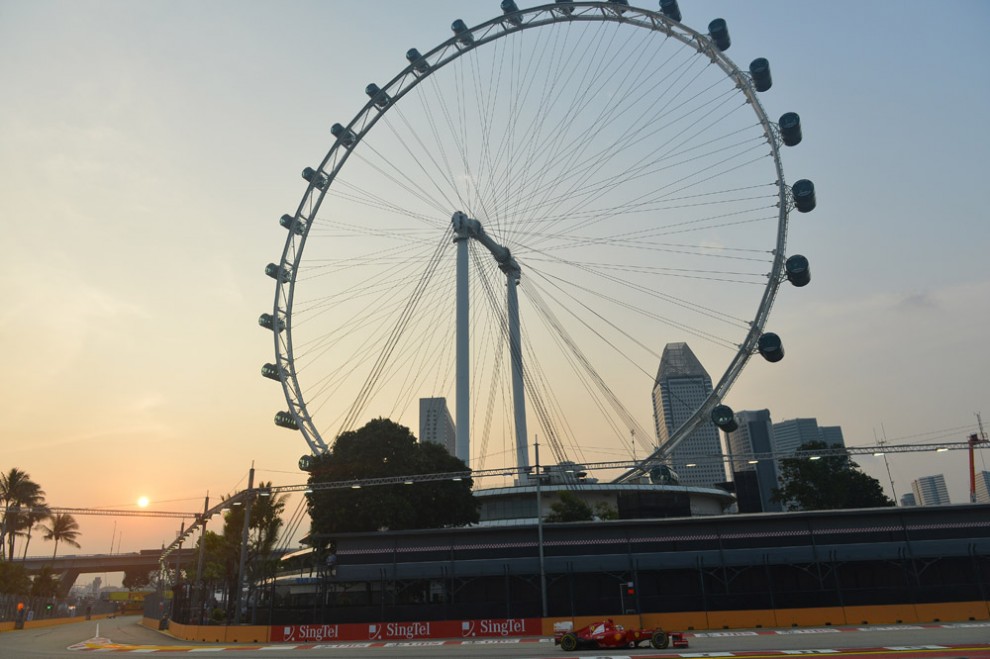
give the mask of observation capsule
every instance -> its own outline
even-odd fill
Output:
[[[781,340],[777,334],[769,332],[763,334],[758,341],[758,351],[766,360],[772,363],[780,361],[784,356],[784,351]]]
[[[458,38],[458,42],[465,46],[471,46],[474,42],[474,38],[470,31],[462,19],[457,19],[452,23],[451,28],[452,30]]]
[[[770,89],[772,85],[772,79],[768,60],[765,58],[756,58],[751,63],[749,69],[756,91],[760,92],[764,92]]]
[[[332,135],[346,147],[351,147],[356,141],[356,135],[350,130],[339,123],[332,124],[331,131]]]
[[[270,313],[262,313],[258,320],[259,325],[274,332],[277,326],[277,332],[282,332],[284,329],[284,321],[281,319],[276,320]]]
[[[738,429],[738,424],[735,419],[734,412],[729,406],[723,405],[718,405],[711,411],[711,420],[717,427],[725,432],[732,432]]]
[[[786,276],[789,282],[796,287],[802,287],[808,284],[811,280],[809,260],[804,256],[799,254],[795,254],[788,258],[785,263]]]
[[[374,105],[380,109],[383,109],[388,106],[391,101],[391,99],[388,94],[379,88],[375,83],[371,83],[366,87],[365,92],[373,101]]]
[[[327,184],[327,180],[325,176],[310,167],[306,167],[301,173],[302,177],[318,189],[323,190]]]
[[[782,142],[787,146],[795,146],[801,142],[802,138],[802,133],[799,114],[792,112],[782,114],[778,122]]]
[[[572,14],[574,10],[572,5],[574,0],[554,0],[557,6],[556,10],[561,13],[566,15]]]
[[[725,51],[730,47],[731,43],[726,21],[721,18],[717,18],[709,23],[709,35],[717,48],[721,51]]]
[[[278,411],[274,418],[274,423],[278,426],[294,430],[298,430],[299,428],[298,424],[293,416],[288,411]]]
[[[287,230],[291,230],[300,235],[304,232],[304,226],[301,220],[297,222],[293,215],[283,214],[279,221],[280,225]]]
[[[620,7],[628,7],[629,5],[628,0],[609,0],[610,4],[617,5]],[[624,11],[621,9],[616,9],[617,13],[621,14]]]
[[[518,6],[514,0],[502,0],[501,4],[501,8],[508,22],[513,25],[517,26],[521,25],[522,21],[521,17],[518,14]]]
[[[406,58],[412,65],[414,72],[418,74],[424,74],[428,72],[430,68],[428,63],[416,48],[410,48],[406,54]]]
[[[283,283],[289,281],[289,272],[285,269],[273,263],[266,264],[265,271],[266,275],[274,279]]]
[[[660,9],[662,14],[671,19],[678,22],[682,22],[682,17],[677,0],[660,0]]]
[[[799,212],[806,213],[812,211],[816,206],[816,201],[814,185],[810,180],[802,179],[797,181],[793,184],[791,189],[795,207]]]
[[[305,454],[299,458],[298,463],[299,469],[303,471],[309,471],[313,466],[313,455]]]
[[[279,370],[277,366],[271,363],[265,363],[261,368],[261,374],[265,377],[276,381],[280,381]]]

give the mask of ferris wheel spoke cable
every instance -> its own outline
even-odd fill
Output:
[[[569,261],[557,258],[550,254],[543,254],[548,258],[575,269],[580,270],[631,290],[642,293],[673,305],[716,320],[743,328],[748,327],[748,322],[744,319],[736,317],[722,311],[667,294],[653,288],[631,282],[606,273],[592,267],[593,263]],[[548,273],[538,271],[539,275],[549,280],[554,280],[567,283],[562,277],[552,276]],[[611,295],[607,296],[593,291],[589,291],[604,299],[614,299]]]
[[[611,428],[614,436],[620,436],[620,431],[617,423],[607,411],[606,406],[600,395],[590,383],[586,373],[578,366],[576,358],[566,347],[562,338],[555,332],[551,330],[551,337],[570,367],[576,378],[591,400],[601,413],[601,417]],[[559,411],[557,417],[567,429],[567,437],[573,438],[575,435],[566,415]],[[571,443],[581,461],[585,461],[583,452],[573,439]],[[541,385],[538,391],[545,392],[552,390],[545,383],[545,378],[540,378]],[[545,315],[541,312],[540,319],[548,329],[553,330]],[[554,406],[559,410],[559,404]],[[556,402],[556,398],[550,399]]]
[[[434,274],[440,261],[439,257],[445,247],[445,239],[439,242],[432,258],[427,265],[422,277],[415,291],[408,301],[392,330],[380,354],[352,405],[341,427],[341,432],[351,428],[362,413],[370,395],[370,391],[389,358],[404,330],[415,311],[424,289]]]
[[[583,161],[577,160],[578,165],[572,170],[577,173],[587,173],[597,172],[601,164],[608,161],[627,146],[642,138],[641,132],[647,127],[630,126],[627,130],[625,137],[615,143],[606,145],[603,149],[586,157]],[[596,125],[607,117],[617,121],[612,115],[618,113],[618,109],[624,98],[632,94],[615,94],[612,105],[604,106],[593,125]],[[573,161],[590,147],[591,141],[576,137],[572,139],[571,152],[565,154],[564,161],[569,162]],[[575,179],[567,190],[557,198],[564,199],[582,186],[583,179]],[[657,111],[654,118],[659,119],[662,111]]]
[[[527,290],[534,300],[534,304],[544,321],[552,330],[551,334],[556,338],[560,339],[567,348],[566,354],[572,356],[582,368],[575,371],[581,380],[586,383],[581,373],[586,374],[596,389],[623,421],[629,429],[642,429],[636,421],[634,417],[624,406],[573,339],[563,326],[539,293],[539,289],[527,284]],[[593,399],[598,400],[597,396],[593,394]],[[592,389],[586,385],[590,394]],[[617,433],[620,437],[624,439],[623,435]]]

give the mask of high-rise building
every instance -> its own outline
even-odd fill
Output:
[[[976,474],[975,491],[975,498],[977,503],[990,503],[990,472],[986,471],[983,471]]]
[[[841,426],[819,426],[819,439],[824,442],[829,446],[840,446],[845,447],[845,444]]]
[[[797,451],[801,446],[810,442],[821,441],[818,424],[816,418],[798,418],[783,421],[773,424],[773,430],[774,452],[785,457]]]
[[[658,444],[662,449],[676,431],[705,401],[713,390],[711,378],[686,343],[668,343],[663,350],[653,391],[653,405]],[[721,458],[722,450],[717,428],[707,419],[670,453],[671,466],[677,472],[681,484],[710,487],[725,480],[725,468]]]
[[[912,507],[917,505],[915,496],[913,492],[909,492],[902,495],[900,501],[900,505],[903,507]]]
[[[773,429],[769,410],[741,411],[735,415],[739,427],[734,431],[726,435],[734,483],[738,484],[736,490],[739,512],[778,512],[783,510],[782,503],[771,501],[772,489],[779,486],[776,460],[770,459],[756,460],[756,454],[769,454],[773,452]],[[755,472],[755,493],[738,486],[748,480],[743,476],[749,472]]]
[[[775,452],[786,455],[794,453],[801,446],[810,442],[822,441],[828,446],[837,446],[845,447],[844,439],[841,426],[819,426],[816,418],[797,418],[772,424],[775,448]]]
[[[456,445],[455,428],[453,420],[447,406],[445,398],[441,397],[420,399],[419,440],[441,444],[451,455],[455,455]]]
[[[912,489],[917,504],[926,506],[933,505],[943,505],[951,503],[949,497],[944,477],[941,473],[936,475],[923,477],[912,482]]]

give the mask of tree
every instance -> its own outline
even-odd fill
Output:
[[[3,505],[5,512],[0,527],[0,557],[5,545],[8,559],[13,561],[15,537],[23,531],[29,522],[25,515],[33,512],[35,508],[44,505],[44,491],[31,479],[29,474],[17,468],[11,468],[8,473],[0,474],[0,501]],[[35,524],[33,520],[27,528]]]
[[[63,542],[73,547],[80,548],[81,546],[77,540],[80,533],[78,524],[71,514],[56,513],[50,517],[51,525],[50,527],[42,525],[41,528],[44,532],[44,536],[45,541],[52,540],[56,541],[52,560],[54,560],[57,554],[58,543]]]
[[[31,586],[30,595],[37,597],[54,597],[58,595],[59,585],[60,578],[55,574],[51,565],[46,565],[41,568],[38,574],[34,576]]]
[[[150,586],[153,572],[143,568],[131,568],[124,570],[124,574],[122,582],[122,586],[131,591],[144,587]]]
[[[22,530],[18,530],[16,534],[24,536],[25,540],[22,556],[22,558],[26,558],[28,549],[32,536],[32,532],[43,520],[48,519],[51,515],[51,511],[46,504],[35,505],[29,512],[22,513],[21,517],[24,522]]]
[[[564,490],[557,493],[559,499],[551,505],[552,512],[545,517],[545,521],[549,523],[583,521],[591,521],[594,515],[591,506],[586,503],[581,497],[570,491]]]
[[[30,578],[24,565],[0,560],[0,593],[7,594],[25,594],[29,593],[32,583]]]
[[[879,481],[862,472],[859,467],[846,453],[823,455],[814,461],[808,457],[789,458],[781,460],[780,487],[772,489],[771,500],[785,504],[788,510],[820,510],[894,506],[894,502],[885,495]],[[829,448],[825,442],[815,441],[800,446],[799,451],[823,451]]]
[[[470,491],[474,482],[470,477],[459,480],[448,479],[410,484],[385,485],[372,487],[317,490],[307,495],[314,536],[331,535],[336,533],[388,529],[442,528],[476,523],[479,518],[479,504]],[[409,429],[390,420],[378,418],[355,431],[343,432],[335,441],[331,452],[314,458],[309,480],[310,486],[341,481],[469,471],[463,461],[451,455],[439,444],[417,441]]]
[[[201,576],[205,593],[220,591],[229,608],[232,603],[230,595],[237,592],[240,555],[244,517],[244,505],[231,507],[224,515],[224,524],[221,533],[207,531],[197,543],[197,549],[201,541],[204,546],[204,562]],[[257,579],[274,573],[277,560],[273,555],[283,524],[282,515],[288,495],[266,496],[258,495],[252,501],[246,562],[249,584]],[[260,491],[270,490],[272,482],[260,482],[256,489]],[[228,617],[232,612],[228,610]]]

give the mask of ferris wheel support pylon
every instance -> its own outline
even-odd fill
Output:
[[[456,456],[470,465],[470,370],[468,252],[469,239],[475,239],[489,251],[506,277],[508,332],[512,378],[514,424],[517,467],[522,470],[529,466],[521,342],[521,336],[517,288],[522,270],[508,248],[495,242],[485,231],[478,220],[470,218],[460,210],[451,216],[457,247],[457,324],[456,339],[457,343],[456,408]]]

